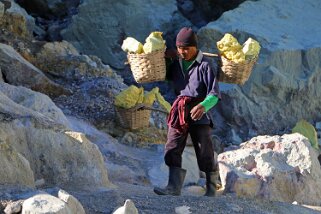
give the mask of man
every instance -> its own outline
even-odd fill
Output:
[[[161,195],[180,195],[186,172],[182,167],[182,154],[185,147],[188,134],[190,134],[195,151],[199,168],[206,173],[206,196],[215,196],[215,179],[217,176],[217,163],[214,157],[213,147],[210,134],[212,126],[212,121],[206,113],[210,109],[217,103],[220,97],[218,82],[215,73],[217,71],[212,68],[211,64],[197,47],[197,40],[196,35],[191,28],[183,27],[177,35],[176,42],[177,50],[179,58],[173,60],[173,63],[169,66],[167,79],[173,82],[175,92],[178,96],[172,106],[170,114],[168,118],[168,128],[167,141],[165,147],[165,162],[169,169],[169,174],[168,185],[164,188],[154,187],[154,193]]]

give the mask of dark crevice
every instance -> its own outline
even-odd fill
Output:
[[[232,10],[236,8],[242,3],[246,1],[247,0],[232,0],[228,1],[224,0],[205,0],[201,1],[197,0],[177,0],[177,6],[180,12],[193,24],[197,27],[201,27],[205,26],[208,22],[214,21],[221,17],[222,14],[227,11]]]
[[[56,0],[49,3],[45,0],[16,0],[16,4],[17,3],[26,10],[29,14],[35,18],[36,25],[41,29],[35,30],[34,34],[35,38],[39,40],[50,41],[61,41],[62,37],[60,33],[62,29],[66,29],[71,22],[72,16],[78,13],[78,7],[82,2],[82,0],[78,0],[60,1]]]

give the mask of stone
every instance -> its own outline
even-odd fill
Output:
[[[3,1],[5,5],[5,11],[2,15],[0,23],[3,27],[7,29],[13,33],[18,36],[31,38],[33,30],[35,26],[35,21],[33,17],[29,15],[26,11],[13,1],[11,0],[5,0],[7,1]],[[0,17],[1,15],[1,10],[0,12]]]
[[[14,85],[23,86],[27,87],[33,90],[41,92],[48,95],[57,96],[63,94],[70,94],[70,91],[59,85],[48,78],[42,73],[42,71],[37,68],[26,60],[17,52],[10,46],[0,43],[0,60],[2,72],[6,80],[6,82]]]
[[[103,157],[97,146],[87,139],[85,135],[81,133],[72,131],[65,117],[62,113],[47,96],[23,87],[18,87],[10,85],[4,83],[0,83],[0,110],[1,114],[0,129],[0,141],[10,145],[13,149],[27,160],[22,163],[29,162],[32,173],[29,173],[34,175],[29,183],[34,186],[34,180],[44,179],[47,187],[57,185],[63,188],[93,189],[101,187],[109,187],[113,185],[108,181],[108,176]],[[27,177],[28,173],[22,170],[22,175],[15,179],[22,179]],[[11,179],[14,182],[19,184],[18,180]],[[23,169],[22,166],[16,169]]]
[[[9,142],[5,141],[1,136],[0,141],[0,184],[5,185],[14,185],[28,187],[35,187],[34,179],[34,175],[28,160],[22,155],[13,148],[12,147]]]
[[[224,152],[218,156],[220,175],[225,194],[226,193],[234,193],[239,196],[253,198],[260,198],[268,200],[288,202],[291,203],[294,201],[305,204],[314,205],[320,204],[321,192],[321,186],[319,179],[321,176],[321,170],[318,158],[318,154],[311,146],[309,140],[299,133],[287,134],[280,136],[258,136],[248,141],[241,144],[241,148],[233,151]]]
[[[52,196],[48,194],[38,194],[24,201],[22,205],[22,214],[37,214],[41,213],[62,214],[68,214],[72,213],[71,211],[65,202],[56,197]]]
[[[23,200],[19,200],[17,201],[16,201],[9,203],[6,207],[4,211],[5,214],[11,214],[20,213],[22,209],[22,206]]]
[[[83,207],[79,201],[76,198],[65,191],[63,190],[59,190],[58,194],[58,198],[65,202],[71,211],[71,213],[84,214],[85,214],[85,211]]]
[[[58,77],[62,77],[68,80],[77,80],[86,77],[114,77],[117,75],[109,66],[102,63],[101,59],[95,56],[91,56],[80,54],[72,44],[65,41],[59,42],[52,42],[44,44],[38,53],[36,53],[36,57],[32,59],[32,63],[43,71],[51,74]]]
[[[135,206],[135,205],[132,200],[128,199],[126,199],[125,204],[121,207],[120,207],[113,212],[113,214],[138,214],[138,211],[136,207]]]

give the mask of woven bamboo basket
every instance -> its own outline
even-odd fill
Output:
[[[115,109],[117,117],[118,122],[122,127],[127,128],[133,130],[149,126],[149,121],[151,113],[151,110],[144,108],[144,106],[138,105],[132,108],[128,109],[127,109],[115,106]]]
[[[166,70],[165,60],[164,55],[164,50],[160,50],[145,54],[133,54],[129,53],[127,56],[134,78],[137,83],[145,83],[165,80]]]
[[[246,60],[245,62],[237,63],[234,62],[229,60],[222,56],[220,58],[221,67],[221,71],[219,75],[219,81],[221,82],[239,84],[243,85],[248,79],[257,60],[257,58],[255,58],[251,60]]]

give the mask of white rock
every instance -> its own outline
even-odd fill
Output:
[[[138,214],[138,210],[137,209],[132,201],[133,200],[128,199],[124,202],[126,203],[121,207],[120,207],[113,212],[113,214]]]
[[[279,136],[258,136],[242,144],[241,148],[237,150],[225,152],[220,154],[218,159],[221,179],[225,192],[230,192],[235,193],[240,196],[255,198],[262,198],[270,200],[283,201],[290,203],[294,201],[305,204],[316,205],[321,204],[321,182],[320,184],[321,171],[320,164],[317,157],[317,152],[311,146],[308,139],[298,133]]]
[[[175,213],[178,214],[191,214],[192,213],[189,209],[191,208],[185,205],[182,206],[178,207],[175,208]]]
[[[62,113],[47,96],[30,90],[23,87],[16,87],[4,83],[0,83],[0,110],[2,119],[0,122],[0,142],[5,142],[12,147],[15,153],[20,153],[29,163],[32,171],[24,170],[28,168],[24,161],[17,162],[13,161],[11,164],[15,166],[16,172],[12,171],[12,175],[16,175],[21,169],[21,175],[11,179],[5,176],[15,177],[8,173],[2,172],[0,178],[0,183],[5,183],[9,180],[18,184],[22,184],[19,179],[23,180],[28,177],[28,182],[24,181],[23,184],[28,185],[34,186],[34,179],[30,175],[34,175],[35,179],[45,179],[47,185],[58,185],[62,187],[77,188],[83,189],[88,188],[107,187],[111,185],[109,181],[107,172],[102,155],[97,146],[88,140],[83,133],[68,131],[66,119]]]
[[[22,214],[44,214],[48,213],[53,214],[73,214],[65,202],[55,197],[48,194],[41,194],[34,196],[24,201],[22,207]]]
[[[59,190],[58,195],[58,196],[61,200],[65,202],[73,214],[74,213],[81,214],[85,214],[85,211],[83,207],[79,201],[73,196],[63,190]]]

